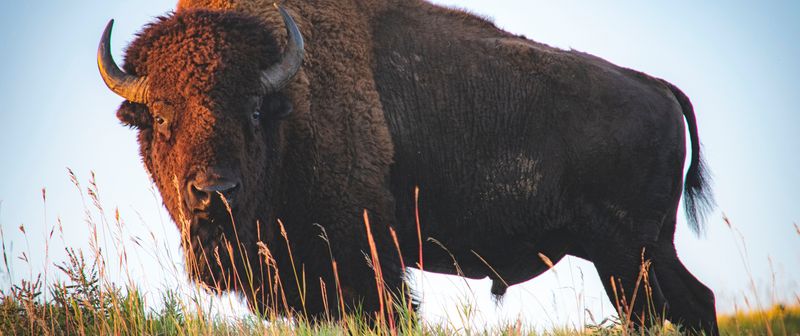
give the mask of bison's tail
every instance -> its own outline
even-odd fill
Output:
[[[701,147],[698,135],[696,120],[693,107],[688,97],[679,89],[670,83],[663,81],[674,94],[681,107],[688,126],[691,144],[691,159],[684,184],[684,205],[689,225],[697,235],[704,231],[703,226],[707,213],[715,207],[715,201],[710,186],[710,179],[704,161],[701,156]]]

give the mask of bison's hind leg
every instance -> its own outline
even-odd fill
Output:
[[[671,322],[681,325],[688,331],[695,332],[703,332],[707,335],[720,335],[716,321],[715,300],[713,292],[689,272],[678,258],[674,245],[671,234],[662,235],[656,248],[655,255],[654,267],[669,305],[666,316]]]

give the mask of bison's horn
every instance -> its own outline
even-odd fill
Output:
[[[287,30],[288,40],[285,51],[279,62],[262,72],[261,81],[264,88],[267,92],[275,92],[280,90],[290,82],[299,70],[302,64],[304,56],[304,43],[303,38],[296,24],[289,14],[281,7],[278,7]]]
[[[101,38],[98,48],[97,56],[98,68],[103,80],[110,90],[129,101],[137,103],[147,103],[148,89],[147,76],[139,77],[130,75],[121,70],[114,61],[111,55],[110,48],[110,37],[114,21],[113,19],[108,22]]]

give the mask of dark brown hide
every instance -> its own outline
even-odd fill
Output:
[[[192,276],[210,285],[241,291],[258,311],[275,308],[256,243],[261,240],[277,263],[289,308],[317,316],[324,314],[320,280],[326,284],[329,304],[338,302],[330,261],[336,260],[347,310],[360,303],[367,313],[379,310],[374,273],[364,258],[369,252],[362,213],[368,211],[387,288],[401,293],[403,269],[389,234],[390,225],[397,230],[405,265],[415,266],[418,257],[413,192],[415,186],[421,186],[420,210],[426,270],[454,274],[453,256],[466,277],[494,279],[493,293],[501,295],[507,286],[525,281],[549,269],[540,254],[556,262],[568,253],[594,262],[612,300],[616,299],[608,281],[613,277],[631,298],[642,256],[654,263],[650,273],[655,309],[692,329],[717,334],[713,293],[689,273],[678,260],[673,243],[676,214],[683,186],[685,119],[692,144],[692,157],[685,184],[690,220],[712,203],[704,178],[693,109],[685,95],[669,83],[580,52],[560,50],[504,32],[489,21],[470,14],[417,1],[290,1],[286,5],[306,39],[306,59],[296,79],[280,92],[258,93],[258,73],[277,61],[286,42],[283,21],[269,1],[236,1],[180,1],[177,13],[148,26],[127,51],[125,69],[129,74],[149,76],[152,104],[124,103],[117,113],[123,122],[138,127],[142,156],[179,228],[187,222],[188,249],[223,261],[204,261]],[[184,203],[185,184],[199,173],[221,170],[241,180],[233,213],[234,224],[220,209],[197,216]],[[268,116],[294,112],[282,122],[270,116],[255,124],[249,119],[259,99]],[[249,267],[252,271],[252,288],[226,279]],[[292,269],[304,271],[306,300],[303,306]],[[640,291],[633,312],[640,318],[645,300]],[[232,255],[225,251],[226,239],[234,244]],[[328,241],[318,238],[324,227]],[[165,118],[170,127],[157,126]]]

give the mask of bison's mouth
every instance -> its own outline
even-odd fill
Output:
[[[247,280],[241,278],[244,274],[245,256],[250,254],[243,249],[253,245],[248,234],[242,234],[238,220],[245,220],[236,208],[231,208],[229,204],[216,197],[207,208],[201,211],[193,210],[190,222],[189,234],[190,244],[185,251],[189,274],[197,280],[202,282],[213,289],[226,291],[238,287]]]
[[[230,226],[235,223],[236,215],[238,211],[236,200],[232,199],[224,199],[219,196],[215,197],[211,197],[210,204],[206,207],[202,209],[196,208],[192,210],[192,221],[193,227],[199,224],[208,224],[218,226]]]

